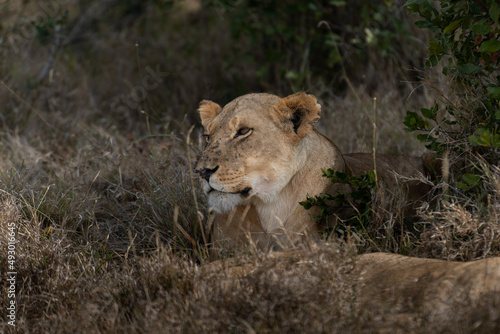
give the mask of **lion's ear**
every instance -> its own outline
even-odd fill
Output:
[[[291,122],[293,126],[293,130],[299,138],[304,138],[312,131],[316,123],[319,121],[321,113],[321,106],[318,104],[315,96],[306,94],[302,92],[299,92],[284,98],[280,102],[275,108],[281,115],[283,117]]]
[[[199,105],[198,111],[199,111],[201,119],[202,125],[206,128],[209,123],[220,113],[221,109],[221,108],[218,104],[208,100],[202,100]]]

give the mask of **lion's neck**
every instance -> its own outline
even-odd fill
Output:
[[[334,144],[324,137],[319,132],[315,131],[303,139],[297,148],[296,161],[292,162],[296,171],[290,181],[272,201],[264,201],[260,199],[255,199],[254,208],[265,232],[279,234],[283,229],[293,234],[303,232],[305,229],[314,231],[315,227],[314,221],[298,202],[305,200],[307,194],[313,196],[324,192],[329,185],[329,181],[322,177],[321,169],[331,168],[341,171],[345,171],[345,164],[340,151]]]

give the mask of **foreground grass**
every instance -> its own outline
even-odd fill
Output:
[[[395,210],[389,210],[382,198],[374,208],[373,223],[363,234],[352,230],[343,237],[299,247],[297,255],[283,262],[248,250],[237,254],[232,250],[219,254],[210,254],[206,227],[209,220],[203,197],[190,173],[190,163],[202,146],[199,127],[195,129],[187,146],[188,129],[199,122],[195,110],[200,99],[211,98],[224,105],[222,97],[232,96],[239,80],[249,83],[243,88],[261,87],[254,82],[257,68],[217,67],[212,63],[238,46],[228,45],[229,29],[221,21],[215,30],[203,12],[189,18],[196,24],[184,24],[148,12],[108,23],[89,9],[82,17],[101,26],[102,35],[93,29],[83,30],[59,54],[44,82],[32,82],[47,62],[51,46],[30,39],[18,54],[5,42],[2,47],[0,99],[2,105],[0,126],[0,309],[7,310],[9,284],[4,277],[8,263],[9,224],[15,224],[16,328],[9,326],[6,312],[0,312],[0,332],[38,333],[256,332],[449,332],[498,331],[499,322],[491,308],[457,309],[457,318],[445,323],[432,323],[423,315],[416,315],[412,321],[400,323],[397,314],[354,310],[353,284],[348,277],[355,252],[383,251],[452,260],[469,260],[500,255],[500,174],[494,170],[482,180],[491,195],[485,203],[444,197],[438,186],[436,193],[438,206],[422,210],[422,214],[410,224]],[[329,86],[312,81],[314,86],[308,92],[318,96],[325,112],[318,127],[345,152],[373,150],[373,98],[361,90],[339,97]],[[423,150],[413,138],[403,132],[402,122],[407,104],[428,105],[425,94],[412,93],[416,100],[409,101],[393,88],[393,77],[378,81],[375,149],[380,153],[422,154]],[[158,65],[170,74],[139,106],[122,111],[110,108],[111,103],[141,83],[143,72]],[[237,263],[250,263],[255,269],[245,277],[234,276],[230,270],[209,264],[226,259],[229,253]],[[6,28],[18,23],[22,13],[15,11],[2,19]],[[70,13],[78,13],[80,1],[67,1]],[[225,88],[224,93],[212,91],[211,84]]]
[[[3,196],[1,222],[3,228],[9,221],[17,224],[16,267],[18,281],[16,299],[19,306],[15,329],[7,325],[4,317],[0,328],[5,332],[70,333],[114,333],[118,332],[139,333],[215,332],[219,333],[242,332],[276,333],[289,332],[376,332],[388,330],[392,332],[495,332],[500,328],[495,312],[488,303],[472,310],[465,304],[448,323],[428,321],[425,313],[398,322],[399,311],[373,309],[355,311],[355,286],[348,275],[353,268],[352,252],[337,243],[319,243],[312,248],[304,247],[285,260],[256,254],[241,254],[227,264],[249,264],[252,268],[246,276],[235,275],[230,266],[225,269],[225,261],[215,266],[201,266],[184,254],[177,253],[162,244],[144,254],[132,251],[116,255],[115,259],[106,258],[99,243],[76,244],[69,230],[54,228],[49,234],[31,221],[23,219],[22,208],[14,199]],[[2,295],[6,294],[6,285],[2,283]],[[1,307],[5,309],[6,303],[4,298]]]
[[[368,235],[352,232],[349,237],[300,246],[295,256],[282,260],[249,251],[233,255],[233,260],[224,260],[224,254],[211,254],[204,240],[199,223],[200,218],[205,226],[207,218],[202,197],[194,199],[185,144],[180,140],[152,139],[140,143],[143,151],[117,136],[117,147],[99,155],[73,154],[73,162],[83,159],[88,165],[72,176],[65,168],[73,169],[71,160],[55,169],[47,162],[28,159],[36,148],[16,146],[17,154],[25,157],[25,163],[5,169],[1,173],[0,222],[1,233],[0,266],[7,269],[8,225],[15,222],[16,232],[15,260],[17,313],[15,330],[7,324],[6,312],[1,315],[1,329],[6,332],[156,333],[167,332],[370,332],[384,331],[425,332],[430,330],[449,332],[497,331],[499,323],[490,305],[470,310],[466,304],[449,323],[434,323],[425,315],[416,315],[412,320],[398,321],[398,311],[355,310],[355,285],[348,275],[353,267],[352,254],[369,250],[403,252],[437,258],[466,260],[498,255],[500,235],[498,197],[493,197],[489,217],[450,204],[438,212],[426,211],[418,225],[422,234],[405,232],[407,237],[387,242],[389,232],[394,232],[397,219],[385,215]],[[225,263],[250,264],[253,269],[245,276],[235,275]],[[0,286],[0,294],[7,297],[9,285],[4,279]],[[3,141],[13,148],[17,141],[10,138]],[[3,297],[0,306],[5,311],[9,299]],[[207,263],[223,260],[222,265],[212,266]],[[166,144],[170,149],[161,151]]]

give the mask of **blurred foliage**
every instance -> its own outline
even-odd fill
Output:
[[[359,74],[370,57],[380,59],[387,58],[398,67],[408,67],[411,62],[408,52],[404,48],[410,39],[410,26],[404,14],[401,3],[397,1],[375,1],[357,0],[348,2],[336,0],[302,1],[303,2],[270,0],[262,1],[240,1],[232,4],[230,15],[226,15],[230,23],[232,38],[238,41],[248,38],[252,52],[245,56],[247,60],[258,65],[256,77],[263,86],[285,88],[291,86],[292,90],[300,90],[311,86],[319,80],[330,85],[337,91],[345,85],[346,75],[352,75],[361,79],[376,80],[376,78],[366,78],[366,73]],[[234,62],[239,60],[229,58],[228,62]]]
[[[486,198],[487,192],[481,179],[485,169],[478,165],[478,160],[490,166],[497,166],[500,162],[500,135],[499,131],[500,121],[500,77],[498,56],[500,49],[500,28],[499,21],[500,9],[497,0],[471,1],[439,1],[439,7],[433,2],[425,0],[410,0],[405,3],[409,11],[422,17],[415,25],[428,29],[434,33],[434,38],[429,43],[429,57],[426,63],[427,67],[442,66],[442,73],[450,77],[453,84],[451,94],[444,96],[441,104],[435,103],[431,108],[421,108],[419,113],[409,111],[404,122],[408,131],[417,131],[421,133],[416,137],[426,144],[427,148],[442,155],[445,151],[449,151],[455,162],[455,185],[467,193],[474,193]]]
[[[366,0],[343,1],[337,0],[297,1],[212,0],[208,1],[124,0],[45,2],[7,0],[0,4],[0,31],[5,42],[1,45],[0,74],[19,96],[35,108],[45,110],[47,104],[54,103],[62,110],[74,109],[74,104],[90,99],[92,105],[81,118],[114,128],[138,132],[163,131],[163,124],[169,124],[177,130],[181,122],[183,130],[199,120],[195,112],[198,101],[206,98],[224,102],[249,92],[264,91],[284,95],[300,90],[332,91],[341,96],[346,90],[348,80],[355,87],[366,88],[368,92],[400,88],[403,81],[408,81],[405,70],[421,63],[416,39],[412,37],[412,25],[405,15],[402,1]],[[131,93],[147,73],[145,67],[156,68],[158,64],[161,72],[168,72],[169,76],[134,107],[115,110],[116,100]],[[24,128],[36,118],[30,109],[15,114],[8,111],[17,108],[9,102],[4,105],[2,118],[12,127]],[[78,93],[61,101],[56,97],[68,95],[66,91],[76,89],[74,77],[84,78],[89,91],[78,88]],[[61,80],[58,87],[47,82],[50,72]],[[30,68],[23,65],[27,51],[38,54],[30,59]],[[41,91],[46,98],[40,100]],[[144,122],[146,114],[149,123]]]

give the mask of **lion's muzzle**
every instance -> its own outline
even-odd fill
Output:
[[[200,176],[208,182],[209,182],[211,175],[213,175],[219,168],[219,166],[214,167],[213,169],[205,168],[197,170],[196,171]]]
[[[234,195],[240,195],[244,199],[249,197],[252,191],[252,187],[245,187],[242,189],[236,189],[234,190],[227,187],[232,186],[231,184],[227,185],[221,184],[220,179],[212,177],[219,169],[219,165],[214,168],[202,168],[196,169],[196,173],[206,182],[203,182],[203,188],[204,192],[208,195],[213,191]]]

